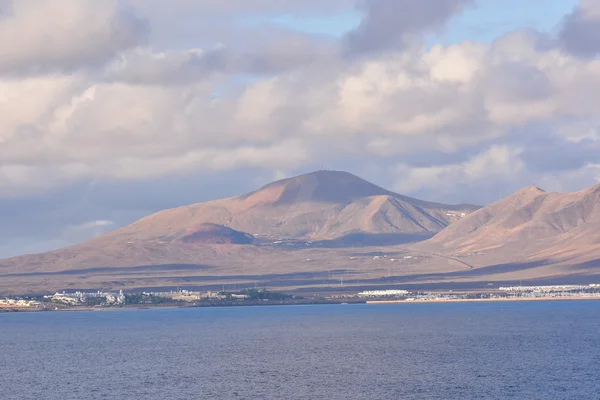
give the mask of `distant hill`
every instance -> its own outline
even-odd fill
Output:
[[[182,233],[177,234],[173,239],[178,240],[184,243],[209,244],[232,244],[245,245],[254,244],[255,240],[253,236],[221,225],[208,223],[203,223],[189,228],[188,228]]]

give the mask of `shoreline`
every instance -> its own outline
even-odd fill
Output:
[[[372,305],[395,304],[458,303],[475,303],[479,302],[486,303],[546,301],[596,301],[600,300],[600,296],[586,296],[584,297],[548,297],[526,298],[508,298],[474,299],[447,299],[425,300],[370,300],[358,302],[345,302],[341,301],[331,302],[319,302],[291,303],[287,304],[283,303],[258,304],[198,305],[179,305],[153,306],[99,307],[74,307],[54,309],[14,308],[6,308],[0,309],[0,314],[18,312],[69,312],[102,311],[129,310],[175,309],[204,308],[241,307],[258,307],[281,306],[318,305],[341,305],[364,304]]]
[[[10,308],[0,308],[0,314],[4,313],[23,312],[80,312],[91,311],[96,312],[122,310],[145,310],[168,309],[212,308],[243,307],[295,306],[308,305],[321,305],[360,304],[365,304],[365,301],[344,302],[332,301],[325,302],[321,301],[294,302],[270,301],[272,302],[250,303],[245,304],[241,302],[236,304],[229,303],[223,304],[187,304],[175,305],[171,304],[167,305],[146,305],[107,306],[101,307],[77,306],[53,308],[20,308],[16,307]]]
[[[548,297],[526,298],[527,297],[519,298],[496,298],[486,299],[446,299],[424,300],[370,300],[366,301],[366,304],[391,304],[432,303],[448,303],[471,302],[508,302],[531,301],[570,301],[579,300],[583,301],[596,300],[600,300],[600,296],[584,296],[580,297]]]

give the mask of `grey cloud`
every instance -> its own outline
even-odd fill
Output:
[[[174,51],[163,53],[152,53],[147,50],[136,50],[124,53],[120,58],[107,68],[105,73],[107,81],[120,81],[138,85],[154,85],[183,84],[210,77],[217,72],[225,73],[231,56],[225,48],[217,48],[204,51],[197,50],[185,51]]]
[[[482,88],[490,96],[499,101],[505,102],[516,101],[526,101],[537,100],[549,97],[554,91],[552,84],[548,78],[543,72],[536,68],[522,63],[510,62],[491,67],[486,72]]]
[[[478,153],[482,151],[483,147],[479,145],[478,147],[468,148],[460,152],[444,152],[429,150],[424,150],[423,152],[406,154],[401,157],[394,157],[392,160],[397,163],[398,162],[417,168],[431,167],[455,164],[464,162]]]
[[[428,187],[414,191],[411,195],[416,198],[448,204],[464,204],[487,205],[507,196],[524,187],[537,184],[535,180],[527,178],[518,178],[511,181],[503,181],[493,180],[481,181],[474,183],[458,182],[454,182],[451,187],[446,186],[434,188]]]
[[[83,68],[101,66],[115,56],[121,51],[147,43],[149,30],[147,23],[136,15],[133,8],[124,6],[115,1],[64,1],[59,7],[53,2],[48,0],[32,1],[25,0],[12,3],[11,12],[5,17],[0,25],[0,41],[3,45],[0,49],[0,75],[19,76],[27,74],[43,74],[55,72],[71,72]],[[59,24],[48,23],[48,21],[60,21]]]
[[[346,52],[350,55],[375,53],[388,50],[401,49],[405,47],[411,35],[417,35],[443,27],[446,21],[466,6],[472,4],[474,0],[364,0],[360,6],[364,14],[363,20],[356,29],[348,33],[344,39]]]
[[[266,73],[275,73],[292,69],[315,61],[327,56],[331,56],[336,50],[333,45],[326,43],[318,43],[305,35],[285,35],[260,47],[254,51],[249,53],[242,53],[238,59],[238,64],[242,65],[242,69],[250,72],[263,74]]]
[[[348,9],[352,6],[355,0],[229,0],[175,0],[166,2],[162,0],[124,0],[134,7],[152,25],[151,40],[153,46],[161,50],[170,48],[193,47],[209,48],[218,43],[225,43],[229,48],[238,43],[242,48],[249,44],[254,46],[265,38],[271,40],[279,35],[269,22],[274,17],[298,16],[323,18]]]
[[[589,1],[583,0],[579,6],[570,14],[565,17],[560,31],[558,37],[560,43],[565,51],[578,56],[587,57],[591,57],[600,54],[600,5],[594,1]]]
[[[234,76],[238,74],[267,75],[285,72],[322,59],[332,57],[336,50],[334,46],[330,44],[318,43],[309,36],[285,33],[268,42],[260,45],[246,46],[242,49],[238,44],[233,47],[219,46],[205,50],[170,51],[158,53],[153,53],[146,49],[138,49],[123,53],[120,59],[111,64],[106,72],[106,79],[136,84],[184,84],[199,80],[208,79],[216,75],[223,75]]]
[[[497,38],[492,43],[492,48],[499,57],[503,57],[508,61],[515,58],[515,55],[526,56],[533,56],[537,53],[542,53],[555,50],[558,46],[557,38],[547,33],[531,28],[521,28],[504,34]]]
[[[600,142],[587,139],[576,142],[568,141],[558,138],[547,138],[544,140],[538,140],[526,147],[520,157],[527,165],[530,170],[542,173],[550,173],[559,171],[574,170],[580,169],[589,163],[600,163]]]
[[[0,0],[0,18],[4,18],[9,17],[12,13],[12,0]]]
[[[411,196],[447,203],[467,203],[483,205],[493,202],[523,187],[539,182],[543,175],[533,173],[525,168],[523,164],[518,158],[519,150],[509,145],[493,145],[484,147],[480,152],[464,162],[421,168],[411,168],[401,163],[397,169],[397,183],[396,188],[401,191],[410,190]]]
[[[293,0],[204,0],[200,1],[194,0],[170,0],[167,7],[163,0],[127,0],[128,3],[147,12],[162,13],[168,16],[182,15],[187,16],[193,15],[200,16],[208,16],[247,13],[280,13],[284,12],[295,13],[306,13],[319,12],[328,13],[337,11],[352,4],[353,0],[305,0],[301,1]]]

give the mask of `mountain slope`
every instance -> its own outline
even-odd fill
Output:
[[[506,198],[482,208],[443,230],[432,238],[414,247],[450,253],[469,253],[482,252],[491,255],[503,255],[505,260],[516,260],[520,261],[543,260],[548,263],[565,262],[577,263],[600,258],[600,185],[583,191],[572,193],[550,193],[534,187],[525,188]]]
[[[388,191],[346,172],[319,171],[271,183],[256,191],[242,196],[206,202],[162,211],[146,217],[122,228],[77,245],[48,253],[18,257],[0,262],[0,272],[37,272],[104,267],[119,267],[176,263],[221,265],[227,257],[241,257],[251,269],[257,254],[268,250],[253,245],[289,239],[308,241],[329,241],[347,236],[357,239],[348,245],[361,245],[362,235],[371,235],[368,245],[378,245],[378,235],[384,235],[388,245],[391,241],[389,235],[399,235],[401,242],[420,240],[430,237],[455,220],[459,219],[478,208],[470,205],[452,206],[417,200]]]
[[[343,282],[355,281],[356,285],[441,284],[450,289],[462,284],[472,288],[528,282],[537,284],[600,282],[600,185],[580,192],[566,194],[550,193],[535,187],[526,188],[504,199],[482,208],[467,205],[451,206],[414,199],[391,192],[345,172],[320,171],[274,182],[248,194],[158,212],[122,228],[77,245],[51,252],[0,260],[0,291],[35,291],[71,288],[151,288],[180,285],[214,288],[216,282],[253,286],[259,281],[270,287],[314,288],[341,283],[333,275],[343,273]]]
[[[358,232],[374,234],[385,233],[397,233],[426,235],[435,233],[454,221],[479,208],[471,205],[455,206],[432,203],[406,197],[386,190],[348,173],[333,171],[320,171],[283,180],[269,184],[254,192],[237,197],[201,203],[160,212],[142,219],[114,233],[119,236],[133,238],[137,240],[166,237],[184,229],[203,223],[217,224],[260,237],[305,239],[310,240],[326,240]]]
[[[208,223],[205,223],[189,228],[182,234],[177,235],[174,239],[187,243],[206,244],[227,244],[248,245],[254,243],[254,237],[248,234],[234,230],[230,228],[221,225]]]

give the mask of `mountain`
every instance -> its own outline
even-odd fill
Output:
[[[206,202],[164,211],[146,217],[107,236],[130,240],[169,240],[182,232],[192,233],[196,226],[206,223],[220,225],[261,238],[281,239],[286,238],[309,240],[330,240],[352,234],[402,234],[408,237],[425,237],[433,234],[479,207],[469,205],[453,206],[422,201],[393,193],[346,172],[330,171],[318,171],[313,173],[273,182],[251,193],[237,197]]]
[[[162,211],[143,218],[129,225],[80,244],[51,252],[0,260],[0,283],[20,282],[19,287],[30,287],[36,278],[38,287],[62,287],[66,284],[77,287],[85,284],[107,287],[122,285],[139,287],[143,285],[154,286],[176,281],[186,276],[204,274],[210,269],[212,276],[234,275],[238,276],[303,272],[312,269],[322,271],[326,268],[356,266],[358,272],[366,263],[350,255],[357,248],[379,246],[389,250],[391,246],[427,239],[450,224],[460,220],[480,207],[469,205],[446,205],[410,198],[379,187],[347,172],[331,171],[318,171],[271,183],[253,192],[241,196],[205,202]],[[319,263],[308,265],[306,260],[320,259]]]
[[[338,285],[338,290],[348,290],[351,281],[358,287],[379,287],[393,285],[452,289],[489,287],[497,285],[600,282],[600,185],[578,192],[565,194],[548,192],[536,187],[525,188],[506,198],[482,208],[469,205],[445,205],[411,198],[387,190],[346,172],[319,171],[274,182],[248,194],[166,210],[145,217],[129,225],[80,244],[51,252],[0,260],[0,292],[44,291],[69,288],[149,288],[183,286],[217,289],[228,283],[241,287],[261,286],[316,291]]]
[[[585,190],[567,194],[547,192],[537,187],[527,187],[506,198],[480,209],[451,225],[432,238],[415,246],[415,248],[462,255],[470,253],[473,261],[484,260],[518,263],[556,264],[568,265],[573,271],[580,266],[585,265],[589,266],[600,258],[600,185]]]

